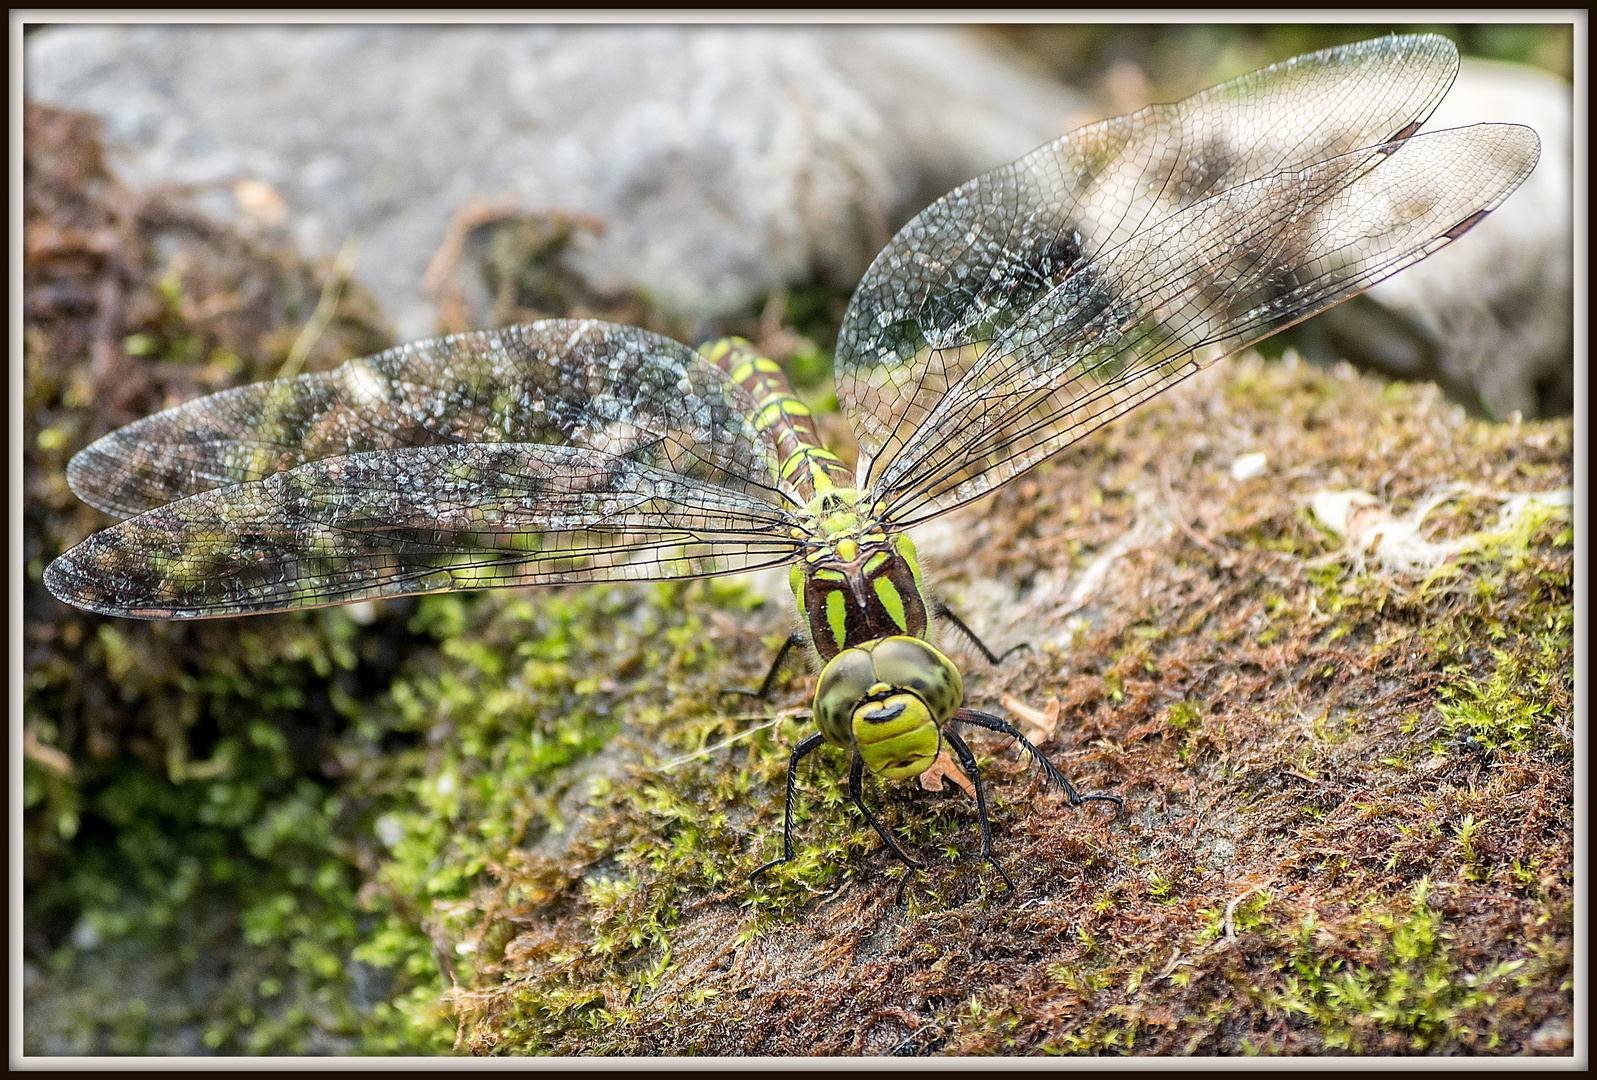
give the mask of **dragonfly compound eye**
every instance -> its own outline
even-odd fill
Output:
[[[878,683],[870,652],[862,648],[845,649],[827,663],[818,683],[813,705],[813,711],[820,729],[827,741],[844,749],[853,748],[852,715],[855,707],[869,696],[872,688]]]
[[[871,654],[876,680],[893,688],[911,691],[925,703],[936,723],[946,722],[963,702],[962,679],[956,666],[935,647],[920,639],[904,636],[891,636],[875,642]]]

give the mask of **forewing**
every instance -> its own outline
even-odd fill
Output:
[[[44,582],[53,594],[70,604],[107,614],[149,619],[198,618],[274,611],[428,592],[577,581],[672,579],[733,572],[786,561],[797,551],[782,510],[759,496],[598,450],[533,444],[478,444],[411,448],[324,458],[260,480],[207,491],[154,508],[94,535],[50,565]]]
[[[1444,96],[1457,71],[1458,52],[1444,37],[1425,35],[1384,38],[1294,58],[1171,104],[1090,125],[962,186],[918,214],[876,258],[846,312],[837,350],[837,397],[862,447],[860,486],[867,489],[983,350],[1074,271],[1180,211],[1224,191],[1283,170],[1296,170],[1411,134]]]
[[[924,416],[880,475],[870,501],[886,501],[885,520],[906,526],[978,497],[1216,359],[1356,294],[1462,235],[1514,190],[1536,164],[1540,144],[1531,129],[1510,125],[1479,125],[1427,134],[1228,188],[1155,224],[1078,266],[979,353],[969,345],[957,365],[964,373]]]
[[[312,460],[409,447],[528,442],[589,448],[746,491],[765,488],[775,498],[769,449],[750,424],[748,395],[689,347],[649,331],[591,320],[551,320],[494,331],[465,333],[403,346],[324,372],[247,386],[187,402],[114,432],[81,451],[69,464],[68,481],[83,501],[123,518],[198,492],[261,479]]]

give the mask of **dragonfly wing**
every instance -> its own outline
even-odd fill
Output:
[[[1458,69],[1458,53],[1445,37],[1422,35],[1384,38],[1302,56],[1236,79],[1174,104],[1161,105],[1085,127],[962,186],[928,207],[901,230],[873,262],[845,315],[837,352],[837,394],[862,450],[859,486],[866,490],[986,347],[1081,264],[1125,243],[1170,215],[1236,186],[1284,170],[1295,170],[1412,134],[1446,94]]]
[[[689,347],[649,331],[591,320],[551,320],[486,332],[472,332],[406,345],[320,373],[246,386],[190,401],[115,431],[81,451],[69,464],[68,481],[83,501],[122,518],[212,488],[253,481],[317,459],[409,447],[491,443],[538,443],[592,448],[734,487],[773,489],[770,450],[748,420],[752,405],[744,391]]]
[[[905,526],[978,497],[1217,359],[1357,293],[1462,235],[1512,192],[1534,168],[1540,145],[1532,130],[1514,125],[1479,125],[1424,134],[1234,186],[1163,219],[1079,265],[996,337],[904,439],[900,452],[882,469],[872,501],[886,500],[886,520]]]
[[[578,581],[651,580],[712,575],[772,565],[790,559],[798,547],[783,509],[751,493],[584,447],[531,444],[475,444],[410,448],[322,458],[260,480],[211,490],[156,507],[94,535],[50,565],[44,582],[57,598],[92,611],[139,618],[197,618],[284,610],[427,592]]]

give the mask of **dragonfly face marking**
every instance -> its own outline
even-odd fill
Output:
[[[918,213],[875,258],[846,309],[834,359],[837,401],[861,448],[854,470],[824,446],[810,409],[791,392],[778,365],[735,338],[692,349],[647,331],[586,320],[554,320],[415,343],[319,373],[231,390],[177,406],[104,437],[73,457],[67,479],[83,500],[122,519],[51,563],[43,582],[57,598],[102,613],[139,618],[207,618],[463,588],[710,576],[784,564],[823,671],[814,704],[821,731],[796,747],[788,773],[790,808],[798,759],[825,740],[855,752],[850,794],[898,857],[908,859],[859,801],[862,769],[899,779],[923,770],[944,741],[974,770],[974,757],[947,724],[976,724],[1018,739],[1078,806],[1085,799],[1009,724],[964,706],[958,669],[926,640],[928,603],[908,528],[987,494],[1223,356],[1354,295],[1455,240],[1509,196],[1535,166],[1540,146],[1530,129],[1503,124],[1421,132],[1459,68],[1455,46],[1434,34],[1385,37],[1293,58],[1180,101],[1088,126],[961,186]],[[792,857],[790,813],[783,848]]]

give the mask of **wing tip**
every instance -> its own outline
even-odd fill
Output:
[[[97,614],[144,619],[164,619],[176,617],[170,609],[145,608],[120,602],[92,570],[98,554],[92,537],[51,562],[45,569],[42,578],[45,587],[59,602]]]

